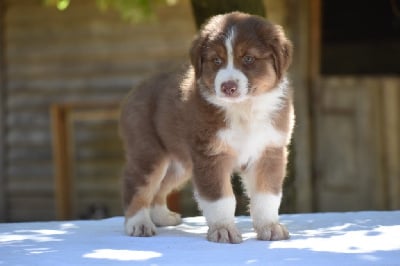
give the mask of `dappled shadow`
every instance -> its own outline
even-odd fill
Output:
[[[203,265],[217,264],[234,265],[280,265],[285,264],[294,265],[330,265],[344,262],[348,265],[371,264],[393,264],[400,260],[400,212],[365,212],[361,213],[329,213],[289,215],[281,215],[281,222],[286,225],[291,233],[290,240],[272,242],[256,240],[256,235],[252,227],[251,217],[238,217],[235,222],[243,235],[244,243],[236,245],[211,243],[206,240],[207,226],[203,217],[185,218],[182,225],[159,228],[156,237],[127,237],[123,231],[123,217],[118,217],[97,221],[52,222],[48,223],[29,223],[0,225],[0,265],[30,265],[35,264],[46,265],[57,265],[100,264],[107,265],[140,263],[151,264],[190,265],[194,264]]]
[[[28,226],[21,224],[15,224],[19,229],[4,231],[0,231],[0,246],[10,246],[27,245],[35,243],[54,242],[61,241],[65,240],[62,237],[63,235],[70,234],[72,230],[78,228],[72,223],[63,223],[59,225],[57,229],[47,229],[41,222],[41,226],[37,226],[33,223]],[[38,228],[32,229],[32,225]],[[24,227],[28,228],[30,229],[24,229]]]
[[[177,226],[173,226],[165,227],[158,228],[158,237],[164,237],[169,236],[190,237],[198,239],[206,239],[208,228],[204,217],[188,217],[190,218],[185,218],[185,222]],[[251,225],[251,218],[246,216],[242,216],[237,218],[236,216],[235,223],[242,234],[244,241],[251,238],[254,238],[256,235]]]
[[[42,258],[47,257],[51,254],[57,254],[63,250],[59,248],[61,241],[63,243],[68,236],[80,228],[73,223],[66,222],[62,223],[42,223],[26,223],[4,224],[0,224],[0,249],[2,249],[2,256],[0,256],[0,264],[10,265],[23,264],[22,262],[34,259],[35,256]]]
[[[363,213],[331,213],[309,214],[302,214],[300,220],[298,215],[291,215],[290,218],[282,219],[288,226],[291,233],[291,240],[271,243],[270,248],[275,249],[295,249],[337,253],[372,253],[380,251],[391,251],[400,250],[400,242],[393,239],[400,239],[400,225],[399,214],[395,215],[389,213],[369,212]]]
[[[160,227],[158,228],[158,232],[160,236],[176,236],[181,235],[189,237],[205,237],[208,227],[206,224],[204,217],[187,217],[189,218],[185,218],[184,223],[181,224],[177,226]]]

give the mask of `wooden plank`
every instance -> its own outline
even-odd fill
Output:
[[[387,178],[387,185],[386,183],[388,199],[388,209],[400,209],[400,139],[399,141],[400,132],[400,79],[396,78],[388,78],[383,81],[383,116],[382,116],[384,127],[383,131],[385,143],[385,156],[384,160]]]
[[[318,111],[316,122],[316,138],[315,161],[316,166],[315,195],[315,206],[317,211],[333,211],[358,210],[358,202],[353,198],[360,195],[356,185],[364,180],[356,179],[360,176],[356,174],[357,158],[357,136],[354,127],[357,121],[355,115],[357,111],[353,111],[348,114],[334,112],[330,112],[330,108],[338,109],[335,105],[335,100],[340,103],[340,98],[355,99],[356,90],[349,88],[338,87],[330,88],[329,83],[320,88],[321,102],[321,107]],[[326,102],[330,105],[325,106]],[[355,108],[354,102],[352,107]]]
[[[34,143],[28,145],[13,145],[7,149],[7,157],[6,155],[7,160],[16,164],[27,162],[31,162],[36,163],[36,161],[46,161],[50,162],[50,160],[52,153],[51,149],[49,145],[38,145]]]
[[[78,66],[82,64],[95,66],[96,64],[107,63],[114,65],[120,63],[121,65],[128,64],[135,62],[141,63],[145,65],[147,63],[153,63],[165,62],[169,60],[175,61],[179,59],[187,59],[186,52],[189,46],[186,45],[175,48],[168,49],[168,51],[162,50],[152,52],[150,49],[145,53],[137,53],[141,48],[136,46],[136,51],[132,50],[128,51],[116,51],[112,49],[108,51],[88,53],[83,52],[76,54],[70,51],[67,56],[62,58],[62,63],[64,63],[66,68],[73,66]],[[42,57],[37,54],[27,54],[23,56],[16,54],[12,57],[12,64],[19,64],[20,67],[24,62],[29,63],[36,63],[40,68],[44,65],[61,63],[57,61],[59,58],[57,54],[48,54]]]
[[[51,136],[51,133],[45,128],[35,127],[37,128],[30,128],[30,127],[26,125],[27,126],[22,126],[18,128],[14,128],[10,130],[8,130],[6,140],[8,145],[25,145],[34,144],[35,146],[40,145],[46,145]],[[29,131],[29,134],[27,134],[27,131]]]
[[[5,162],[6,154],[5,133],[5,122],[6,118],[5,101],[6,83],[5,76],[5,45],[4,35],[5,33],[5,25],[4,21],[5,15],[5,2],[0,0],[0,222],[3,222],[7,220],[6,212],[7,200],[5,186],[6,188]]]
[[[342,189],[345,191],[352,191],[359,182],[356,182],[358,175],[356,174],[357,156],[356,136],[354,130],[354,116],[342,116],[327,114],[326,113],[321,121],[320,130],[321,139],[319,143],[320,153],[319,151],[320,159],[319,164],[322,165],[319,172],[320,176],[320,180],[325,188],[321,188],[321,191],[327,188],[336,191]],[[335,130],[334,138],[329,132],[334,128]],[[340,143],[340,148],[334,148],[336,143]],[[335,201],[331,204],[337,205],[339,201]]]
[[[69,84],[61,85],[56,89],[54,89],[49,85],[44,88],[26,87],[16,88],[7,95],[8,99],[5,107],[10,111],[14,112],[19,112],[34,111],[42,114],[54,101],[59,102],[65,102],[78,101],[82,99],[82,97],[91,101],[95,101],[97,100],[103,102],[108,100],[111,101],[121,101],[123,96],[129,91],[131,87],[126,85],[120,87],[117,81],[112,88],[104,86],[98,88],[96,87],[74,87],[74,84]],[[141,81],[138,79],[129,84],[133,85]],[[43,97],[44,94],[48,97]],[[31,105],[29,102],[31,100]]]
[[[359,191],[360,209],[367,209],[380,210],[387,209],[385,199],[384,182],[385,178],[383,170],[382,159],[384,151],[382,141],[382,128],[383,124],[381,119],[382,115],[382,85],[381,78],[367,77],[353,77],[355,85],[353,85],[357,91],[355,106],[357,110],[356,119],[354,126],[355,133],[357,134],[357,156],[356,175]]]
[[[89,88],[130,88],[133,84],[137,84],[142,79],[138,76],[126,75],[128,76],[104,77],[96,77],[86,78],[82,79],[82,77],[71,78],[67,80],[61,77],[54,79],[46,79],[36,80],[32,79],[30,82],[28,79],[24,80],[15,80],[9,81],[9,90],[18,90],[18,88],[23,88],[26,90],[31,90],[31,96],[32,100],[41,100],[45,102],[51,100],[60,95],[49,95],[43,100],[43,95],[39,95],[33,91],[41,88],[45,89],[49,89],[56,87],[66,90],[77,87],[84,88],[84,87]],[[76,101],[79,100],[80,95],[73,95],[69,94],[68,97],[77,97]],[[30,92],[25,92],[26,95]],[[68,95],[68,92],[64,93]]]
[[[322,20],[321,18],[322,14],[321,8],[322,0],[310,0],[310,11],[309,20],[310,32],[309,39],[309,52],[310,60],[309,69],[310,79],[312,83],[317,82],[320,76],[320,71],[321,49],[321,41],[322,43],[321,34],[321,26]]]
[[[95,33],[95,36],[86,36],[86,38],[91,38],[97,36],[107,36],[114,37],[117,39],[128,39],[132,33],[137,34],[142,37],[156,38],[164,35],[173,36],[177,36],[185,33],[190,30],[192,34],[192,30],[190,24],[182,25],[179,30],[173,30],[176,23],[183,22],[187,23],[188,21],[184,19],[179,19],[175,21],[169,21],[162,25],[167,26],[166,30],[160,33],[159,28],[162,23],[138,24],[133,24],[115,19],[111,19],[105,20],[101,19],[97,16],[88,14],[85,18],[74,20],[70,18],[63,20],[53,20],[51,24],[45,21],[32,21],[32,17],[27,20],[19,20],[11,21],[9,36],[13,41],[25,40],[28,38],[33,38],[42,37],[46,38],[46,34],[52,34],[51,38],[66,38],[75,36],[80,38],[91,33]],[[23,30],[33,22],[38,25],[39,28],[34,28],[25,35],[24,37]],[[109,31],[110,28],[115,30]]]
[[[80,47],[82,42],[92,42],[100,45],[108,43],[112,45],[120,46],[123,50],[130,47],[123,47],[122,43],[129,43],[136,46],[136,42],[132,39],[132,35],[140,36],[140,39],[136,39],[139,44],[151,44],[151,40],[159,40],[160,43],[172,41],[176,41],[182,37],[193,33],[190,24],[181,26],[178,31],[170,23],[162,24],[143,25],[143,26],[125,23],[113,23],[112,21],[106,22],[97,21],[93,22],[88,20],[84,21],[79,21],[71,22],[61,21],[57,23],[57,21],[50,23],[37,24],[38,28],[34,28],[28,32],[24,31],[28,25],[11,24],[7,33],[7,37],[11,41],[18,43],[26,47],[30,46],[24,42],[31,40],[34,49],[37,47],[41,40],[49,38],[53,41],[55,46],[70,46],[74,44],[72,38],[76,38],[78,47]],[[159,32],[159,26],[165,26],[165,31]],[[115,39],[116,43],[112,42],[109,38]],[[115,29],[115,31],[110,31],[110,29]],[[186,40],[185,43],[191,40]],[[51,48],[54,48],[53,43]],[[184,23],[188,21],[181,21]]]
[[[22,176],[13,177],[7,185],[7,189],[10,195],[14,197],[18,196],[19,197],[26,197],[33,196],[40,197],[40,195],[49,195],[54,196],[53,190],[54,186],[52,182],[52,176],[41,177],[37,177],[34,179],[27,179]]]
[[[287,7],[291,15],[287,17],[291,33],[290,37],[294,44],[294,56],[292,65],[290,69],[290,76],[293,82],[295,101],[294,101],[296,116],[296,123],[293,142],[294,152],[294,163],[296,200],[296,204],[295,208],[297,212],[309,212],[313,211],[312,201],[313,199],[312,166],[312,158],[311,125],[310,108],[311,104],[310,99],[310,89],[309,70],[306,66],[309,62],[309,34],[310,36],[309,27],[309,5],[308,1],[288,1]]]
[[[97,77],[103,75],[119,75],[123,76],[128,75],[142,76],[153,71],[156,66],[162,64],[162,62],[158,61],[157,62],[145,60],[133,60],[125,58],[119,58],[122,60],[118,62],[115,60],[99,60],[94,62],[82,64],[75,62],[64,62],[61,65],[59,61],[48,62],[46,63],[42,62],[36,65],[25,65],[22,63],[13,62],[8,68],[8,74],[10,78],[15,78],[36,79],[45,78],[46,76],[57,77],[71,78],[79,76]],[[171,58],[168,63],[179,61],[179,59],[175,60]],[[58,88],[52,88],[56,90]]]
[[[52,194],[47,193],[35,194],[31,195],[26,193],[23,195],[11,195],[9,198],[9,210],[10,222],[33,221],[46,221],[53,220],[54,216],[53,212],[54,208],[52,198]]]
[[[114,138],[103,138],[102,142],[93,143],[87,144],[78,143],[74,144],[79,147],[79,151],[75,152],[75,158],[80,161],[85,162],[86,159],[104,160],[109,160],[111,164],[116,160],[120,160],[123,156],[122,145],[117,134],[115,133]]]
[[[8,166],[6,174],[13,178],[8,181],[9,184],[19,179],[33,180],[37,179],[38,183],[42,180],[40,179],[45,178],[45,183],[51,182],[52,174],[52,160],[44,160],[34,159],[30,161],[27,160],[14,162]]]
[[[21,42],[12,47],[8,48],[8,57],[15,59],[24,57],[35,58],[42,58],[45,60],[52,58],[57,59],[57,55],[59,57],[60,53],[66,56],[72,56],[76,58],[83,57],[90,57],[94,58],[112,51],[116,56],[124,54],[132,55],[132,59],[134,55],[142,59],[143,59],[144,55],[149,56],[154,54],[153,58],[159,55],[165,55],[170,56],[170,52],[173,54],[186,54],[188,50],[182,50],[185,48],[189,49],[190,40],[183,41],[179,38],[178,40],[174,39],[169,40],[153,38],[144,42],[142,41],[126,40],[117,44],[109,41],[105,42],[100,39],[98,42],[95,40],[82,39],[79,44],[69,43],[61,43],[57,45],[57,39],[54,47],[51,48],[46,46],[43,42],[34,43],[29,46]],[[87,49],[87,45],[91,46],[90,50]],[[43,49],[44,45],[47,49]],[[30,54],[34,52],[36,54]]]
[[[321,78],[320,96],[319,101],[320,105],[316,114],[316,152],[315,161],[317,166],[316,171],[316,190],[318,211],[341,211],[373,209],[378,210],[387,208],[386,198],[385,175],[383,163],[385,154],[384,147],[385,140],[382,119],[382,78],[362,77],[351,77],[331,76]]]
[[[23,126],[29,124],[29,126],[42,128],[46,126],[48,127],[50,121],[49,117],[48,112],[49,111],[45,112],[37,111],[39,112],[14,111],[16,112],[9,113],[6,120],[7,122],[7,126],[11,128],[12,127],[16,127]]]
[[[9,110],[19,110],[23,109],[27,110],[39,108],[49,106],[55,102],[67,102],[78,101],[84,98],[90,101],[94,101],[103,102],[109,100],[121,101],[122,97],[122,90],[119,90],[119,94],[105,93],[107,94],[97,94],[93,93],[89,94],[81,93],[83,94],[62,94],[62,93],[54,95],[48,95],[48,97],[44,97],[41,95],[32,96],[32,98],[28,98],[30,94],[26,94],[26,97],[13,97],[8,100]],[[130,88],[126,89],[126,93]]]

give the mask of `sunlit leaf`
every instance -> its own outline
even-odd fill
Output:
[[[70,4],[70,0],[60,0],[59,2],[58,0],[57,6],[58,10],[62,11],[66,9],[69,5]]]

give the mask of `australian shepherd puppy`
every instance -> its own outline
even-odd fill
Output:
[[[258,240],[280,240],[289,238],[288,230],[279,222],[278,213],[282,195],[282,185],[285,175],[287,160],[287,146],[291,138],[294,119],[291,91],[286,76],[292,55],[292,46],[280,26],[271,23],[260,17],[236,12],[213,17],[203,25],[190,50],[191,65],[180,72],[165,73],[150,79],[131,92],[123,102],[120,124],[126,155],[126,163],[123,179],[123,196],[126,234],[133,236],[153,236],[157,226],[169,226],[181,223],[180,215],[169,210],[166,204],[167,195],[191,177],[195,188],[195,196],[209,227],[207,239],[214,242],[238,243],[242,241],[241,234],[235,225],[234,218],[236,203],[231,183],[232,172],[239,172],[250,200],[250,212]]]

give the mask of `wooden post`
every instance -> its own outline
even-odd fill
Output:
[[[293,165],[295,176],[295,187],[296,195],[295,208],[296,212],[313,212],[313,198],[312,147],[312,125],[311,108],[312,82],[311,67],[307,67],[312,63],[310,58],[311,54],[310,45],[312,32],[310,28],[311,23],[310,19],[312,10],[311,5],[315,5],[316,0],[309,0],[303,1],[291,0],[287,2],[287,7],[291,14],[288,18],[288,24],[291,33],[290,37],[294,44],[294,56],[292,65],[290,68],[290,76],[294,88],[296,120],[293,143],[294,151],[295,152]]]
[[[320,76],[320,71],[321,49],[321,41],[322,43],[321,34],[321,28],[322,22],[321,15],[322,11],[321,0],[310,0],[309,29],[310,27],[309,38],[309,51],[310,61],[309,66],[310,80],[313,86],[316,86]]]
[[[400,101],[400,79],[396,78],[385,78],[383,82],[383,102],[382,106],[384,115],[382,116],[384,125],[384,136],[383,136],[385,160],[384,161],[387,178],[386,183],[386,191],[388,206],[385,207],[393,210],[400,209],[400,142],[399,138],[400,134],[400,109],[399,105]]]
[[[5,59],[5,46],[4,33],[5,5],[4,1],[0,1],[0,222],[3,222],[7,220],[7,208],[6,185],[7,185],[5,164],[6,160],[6,149],[5,140],[6,136],[5,132],[6,108],[6,104],[5,93],[6,87],[5,66],[6,68]]]
[[[72,218],[72,212],[71,191],[70,168],[68,164],[69,160],[68,155],[69,154],[68,149],[67,114],[65,106],[59,105],[53,105],[51,109],[52,128],[53,136],[53,154],[55,162],[54,173],[55,171],[55,190],[56,212],[56,216],[58,220],[66,220]]]

